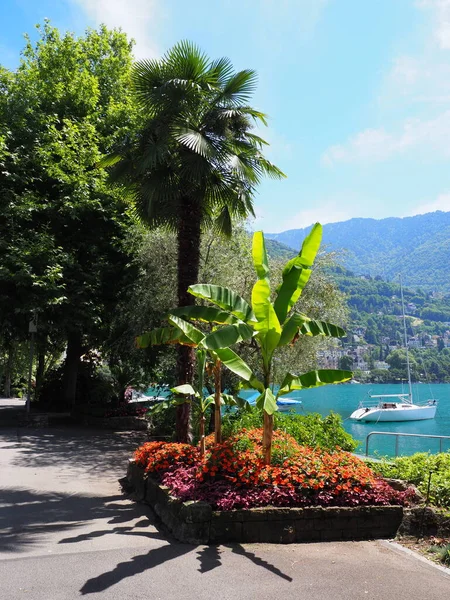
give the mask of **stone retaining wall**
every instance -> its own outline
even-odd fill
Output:
[[[363,540],[379,538],[394,538],[402,521],[403,509],[399,506],[281,508],[268,507],[245,510],[214,511],[210,505],[204,502],[192,501],[184,502],[169,495],[169,489],[146,476],[143,469],[130,459],[127,474],[127,479],[135,494],[136,499],[149,504],[176,538],[183,542],[199,544],[216,544],[234,542],[256,542],[283,543],[352,540]]]
[[[440,538],[445,538],[450,536],[450,517],[447,511],[437,509],[430,507],[413,507],[411,508],[405,508],[403,520],[399,530],[400,535],[417,537],[430,536],[434,536]]]

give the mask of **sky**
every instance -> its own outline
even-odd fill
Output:
[[[287,174],[285,181],[263,181],[255,198],[256,218],[252,225],[269,233],[309,226],[312,222],[331,223],[358,217],[384,218],[410,216],[439,210],[450,211],[450,0],[223,0],[3,0],[0,4],[0,63],[13,70],[19,62],[24,33],[33,34],[35,24],[49,18],[54,26],[81,34],[87,28],[102,24],[121,28],[136,41],[134,52],[137,59],[162,56],[179,39],[188,39],[196,43],[212,58],[228,56],[237,69],[252,68],[258,72],[259,83],[252,105],[269,115],[268,127],[257,132],[270,143],[266,156]]]

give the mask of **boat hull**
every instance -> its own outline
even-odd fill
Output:
[[[437,405],[424,406],[410,405],[406,407],[404,405],[393,408],[382,408],[376,407],[368,409],[360,408],[353,412],[350,416],[351,419],[359,421],[370,422],[388,422],[411,421],[427,420],[435,417]]]

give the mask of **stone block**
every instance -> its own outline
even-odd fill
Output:
[[[187,523],[199,523],[210,522],[212,515],[212,508],[208,503],[199,501],[187,501],[189,502],[184,502],[180,509],[179,515],[181,520]]]
[[[243,534],[243,523],[240,521],[229,521],[217,520],[213,516],[210,527],[210,543],[218,543],[222,544],[232,542],[240,542],[244,541]]]
[[[316,530],[308,524],[313,524],[312,520],[308,519],[304,521],[296,520],[294,521],[295,531],[295,542],[314,542],[321,541],[321,532]]]
[[[127,478],[133,490],[134,496],[137,501],[141,501],[145,499],[146,483],[146,477],[145,472],[143,468],[137,465],[135,461],[129,461],[127,473]]]
[[[284,543],[293,543],[296,538],[295,520],[288,521],[284,519],[279,521],[270,520],[258,522],[257,521],[243,522],[243,541],[248,542]]]
[[[156,503],[158,495],[158,483],[154,480],[148,477],[147,482],[145,500],[146,503],[152,506]]]
[[[210,522],[196,523],[189,523],[177,521],[177,523],[172,530],[173,535],[180,541],[192,544],[208,544],[210,540]]]

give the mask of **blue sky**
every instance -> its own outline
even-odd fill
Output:
[[[86,27],[101,24],[120,27],[136,40],[135,54],[139,58],[159,56],[178,40],[184,38],[194,41],[211,57],[229,56],[237,68],[255,68],[259,75],[259,85],[253,104],[270,115],[269,127],[260,133],[271,143],[267,156],[288,174],[286,181],[262,183],[255,200],[257,218],[253,226],[271,232],[306,226],[318,220],[323,223],[340,221],[355,217],[407,216],[438,210],[450,210],[450,0],[214,0],[3,0],[0,6],[0,62],[11,69],[17,65],[24,32],[33,32],[33,25],[47,17],[58,27],[81,33]]]

